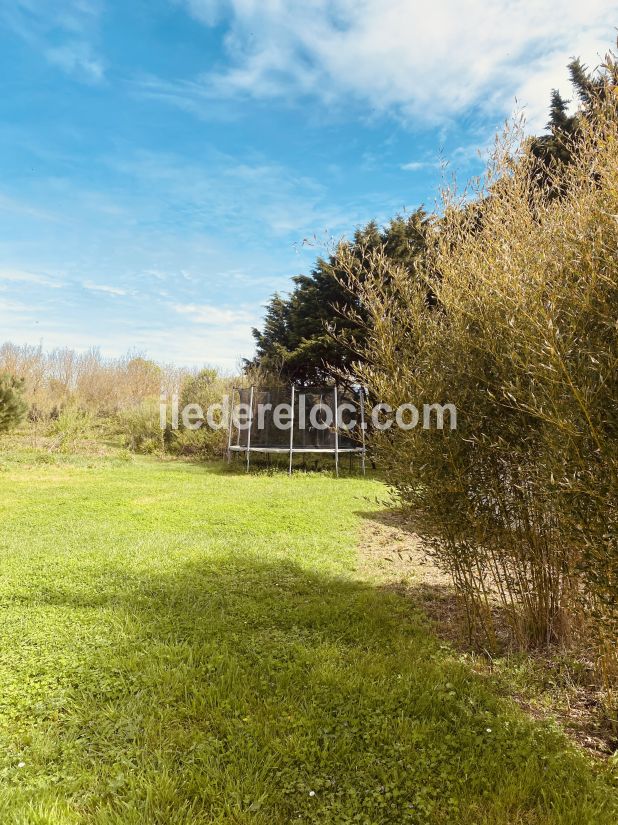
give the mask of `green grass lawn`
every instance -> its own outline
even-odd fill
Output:
[[[316,475],[240,475],[219,468],[144,459],[59,459],[45,463],[33,453],[0,456],[0,823],[111,823],[122,825],[153,823],[464,823],[516,825],[520,823],[615,823],[618,816],[615,777],[572,749],[559,732],[530,721],[435,638],[408,601],[356,574],[355,543],[361,512],[373,509],[384,490],[378,482]]]

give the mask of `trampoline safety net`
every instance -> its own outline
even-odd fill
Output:
[[[247,466],[250,452],[289,452],[291,472],[293,453],[331,453],[337,459],[339,453],[356,453],[361,456],[364,471],[364,394],[362,388],[333,387],[321,388],[287,387],[278,388],[251,387],[233,390],[231,402],[233,412],[229,428],[228,452],[247,452]],[[336,407],[340,413],[337,419]]]

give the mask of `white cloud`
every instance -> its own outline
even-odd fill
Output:
[[[225,0],[174,0],[174,2],[182,4],[183,3],[187,6],[190,12],[194,17],[210,26],[216,25],[219,22],[227,4]]]
[[[331,104],[352,100],[376,112],[394,110],[404,117],[438,124],[478,106],[491,115],[510,113],[516,97],[528,109],[535,128],[545,120],[550,90],[555,85],[568,92],[566,64],[575,53],[594,67],[615,39],[617,0],[518,0],[490,3],[485,0],[436,0],[432,5],[411,0],[256,0],[184,0],[185,7],[197,20],[208,25],[227,23],[226,45],[230,65],[201,76],[189,86],[180,84],[166,91],[180,104],[183,99],[224,97],[241,94],[262,98],[281,96],[295,99],[306,93]]]
[[[16,269],[0,268],[0,282],[23,283],[47,287],[55,289],[61,288],[66,285],[64,282],[48,276],[26,271]]]
[[[178,314],[187,318],[188,324],[182,324],[182,331],[178,331],[173,337],[176,348],[174,354],[176,362],[186,364],[213,363],[228,369],[234,369],[240,361],[242,356],[250,356],[254,348],[251,332],[252,327],[260,325],[259,311],[243,307],[233,308],[217,306],[206,303],[192,303],[190,304],[172,304],[171,308]],[[170,328],[176,326],[172,320]],[[162,334],[167,337],[169,330]]]
[[[28,312],[29,308],[25,303],[1,298],[0,301],[0,312],[21,313]]]
[[[440,161],[413,161],[401,165],[401,169],[405,171],[417,171],[434,168],[440,168]]]
[[[192,366],[211,364],[233,371],[244,357],[251,356],[254,345],[250,329],[260,321],[260,300],[254,306],[223,307],[199,301],[173,304],[166,295],[158,299],[150,292],[149,304],[154,316],[144,318],[136,315],[133,306],[128,307],[124,301],[112,306],[96,301],[96,294],[101,293],[114,296],[134,293],[87,280],[82,286],[93,292],[87,303],[70,302],[72,321],[67,325],[66,316],[59,312],[59,305],[43,301],[41,295],[35,293],[22,300],[19,292],[0,292],[0,341],[9,340],[19,343],[41,343],[45,349],[66,346],[80,350],[98,347],[105,356],[119,356],[130,350],[143,352],[161,362]],[[30,277],[30,273],[12,273],[19,276]]]
[[[257,320],[254,314],[244,309],[238,309],[224,308],[209,304],[175,304],[171,307],[178,313],[189,316],[193,323],[202,324],[218,327],[228,327],[240,324],[245,329],[252,324],[255,324]]]
[[[103,284],[98,284],[88,281],[83,283],[84,288],[91,291],[103,293],[113,296],[127,296],[127,291],[121,288]]]

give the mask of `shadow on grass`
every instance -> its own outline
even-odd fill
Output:
[[[413,515],[409,512],[402,508],[397,506],[385,507],[376,510],[368,510],[356,511],[356,515],[367,521],[373,522],[389,528],[393,528],[416,537],[417,535]]]
[[[365,521],[365,539],[361,541],[361,553],[367,560],[371,568],[382,571],[382,583],[377,586],[407,599],[431,620],[433,628],[440,637],[454,643],[459,647],[470,647],[471,641],[467,628],[467,621],[465,605],[455,589],[448,573],[438,569],[425,544],[416,532],[413,517],[400,508],[391,507],[374,511],[359,511],[355,513]]]
[[[201,561],[172,560],[168,570],[150,575],[100,569],[94,586],[77,579],[49,585],[22,605],[30,612],[44,611],[52,626],[60,612],[73,617],[77,634],[88,616],[89,656],[59,665],[73,671],[65,699],[31,722],[12,746],[11,757],[27,764],[16,776],[4,770],[5,789],[0,804],[1,822],[42,823],[261,823],[313,822],[318,823],[600,823],[613,821],[610,788],[554,731],[534,725],[491,693],[491,689],[432,639],[406,599],[353,580],[316,574],[292,562],[223,555]]]
[[[476,634],[471,634],[465,603],[453,585],[449,575],[439,570],[416,533],[413,516],[400,509],[358,513],[365,521],[368,537],[362,549],[373,570],[382,568],[382,588],[407,598],[429,618],[435,634],[467,653],[476,653],[477,670],[493,674],[506,695],[511,695],[531,714],[539,718],[558,719],[571,739],[597,757],[610,757],[617,747],[614,706],[609,702],[603,681],[590,665],[589,650],[580,645],[566,650],[558,646],[547,649],[522,649],[521,641],[514,637],[512,615],[495,593],[490,605],[490,622],[492,630],[492,643],[490,649],[481,622],[476,622]]]

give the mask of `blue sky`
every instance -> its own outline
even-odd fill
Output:
[[[240,357],[252,354],[251,326],[259,322],[265,302],[274,290],[287,290],[291,275],[308,271],[323,242],[348,234],[371,218],[383,222],[399,211],[435,203],[444,161],[463,179],[481,170],[476,148],[487,146],[495,130],[517,105],[524,107],[532,132],[542,128],[551,87],[568,91],[565,65],[571,55],[579,54],[593,67],[612,42],[618,22],[617,2],[436,0],[430,4],[404,0],[74,0],[2,0],[0,7],[0,340],[84,349],[96,345],[108,356],[135,349],[159,360],[195,365],[209,362],[232,370]]]

